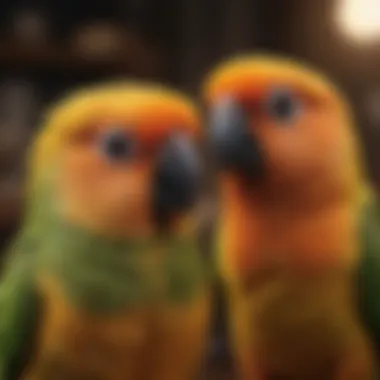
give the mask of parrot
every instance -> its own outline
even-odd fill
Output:
[[[367,178],[361,144],[357,135],[354,113],[342,90],[324,72],[290,56],[270,53],[249,53],[245,55],[230,57],[216,65],[204,79],[201,94],[206,109],[208,146],[213,155],[218,185],[219,212],[214,240],[216,266],[223,285],[228,317],[227,325],[235,374],[242,380],[371,380],[377,379],[380,342],[380,232],[376,199]]]
[[[198,147],[200,136],[200,117],[195,102],[179,91],[154,82],[126,82],[99,83],[75,90],[55,102],[46,115],[31,145],[28,158],[27,199],[23,223],[8,250],[0,284],[0,380],[182,380],[193,379],[201,365],[206,344],[210,310],[210,277],[207,262],[198,249],[196,218],[203,164]]]

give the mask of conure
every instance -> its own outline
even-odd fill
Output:
[[[208,329],[209,313],[209,271],[198,248],[196,236],[196,210],[202,166],[197,146],[200,135],[200,120],[195,105],[181,93],[153,83],[107,83],[78,91],[64,98],[47,114],[45,122],[31,149],[28,200],[24,223],[8,255],[0,287],[0,380],[55,380],[178,380],[193,379],[201,364]]]
[[[203,94],[209,115],[209,143],[217,163],[220,205],[216,244],[218,269],[222,277],[228,302],[230,333],[237,372],[242,380],[375,380],[380,334],[380,230],[373,201],[363,167],[360,145],[351,110],[341,91],[320,72],[290,58],[267,54],[236,57],[219,64],[205,81]]]

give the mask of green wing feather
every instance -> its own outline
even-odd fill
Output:
[[[361,225],[362,228],[361,233],[362,251],[361,260],[359,267],[358,278],[359,291],[360,311],[364,321],[369,330],[372,339],[376,347],[378,353],[380,353],[380,224],[378,204],[377,200],[372,199],[366,203],[362,216]]]
[[[38,304],[37,296],[34,290],[33,278],[34,274],[33,267],[34,254],[23,254],[29,239],[25,238],[17,239],[12,249],[9,253],[7,262],[0,281],[0,380],[14,380],[19,379],[21,374],[28,362],[33,348],[35,339],[37,319]]]

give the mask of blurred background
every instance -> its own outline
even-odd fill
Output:
[[[132,77],[159,80],[197,96],[199,81],[215,63],[227,56],[247,51],[268,50],[300,57],[327,72],[346,92],[354,106],[365,146],[372,180],[380,182],[380,153],[377,148],[380,143],[380,7],[377,0],[321,0],[315,1],[291,0],[101,0],[2,0],[0,7],[0,239],[3,245],[17,228],[22,214],[23,165],[25,149],[39,121],[41,111],[51,102],[70,89],[99,80],[126,77]]]
[[[375,185],[380,184],[380,153],[377,148],[380,144],[380,3],[376,0],[159,0],[2,0],[0,7],[0,241],[3,246],[18,228],[23,207],[23,168],[25,149],[39,122],[41,110],[63,93],[77,86],[104,79],[131,77],[159,80],[196,95],[201,78],[219,60],[229,55],[247,51],[268,50],[299,57],[327,72],[346,92],[354,107],[364,144],[369,171]]]

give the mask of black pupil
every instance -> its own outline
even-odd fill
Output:
[[[128,157],[131,152],[131,141],[125,133],[121,132],[114,132],[109,134],[109,135],[105,137],[104,145],[104,149],[106,154],[109,158],[116,159],[120,159]]]
[[[293,99],[291,95],[286,93],[281,93],[273,95],[272,102],[272,111],[276,117],[281,118],[288,118],[292,116],[295,110]]]

